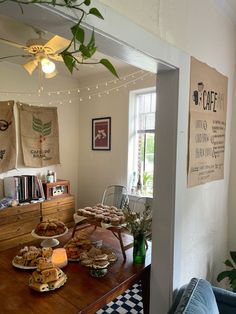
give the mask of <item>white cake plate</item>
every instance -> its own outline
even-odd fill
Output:
[[[58,245],[59,245],[60,241],[55,238],[58,238],[66,234],[67,234],[68,230],[67,226],[66,229],[64,233],[58,235],[50,236],[52,237],[46,236],[40,236],[35,233],[35,228],[33,231],[32,229],[31,235],[36,238],[40,239],[44,239],[41,243],[40,245],[43,247],[54,247]]]

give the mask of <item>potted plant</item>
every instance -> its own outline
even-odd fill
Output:
[[[147,190],[147,185],[151,180],[152,182],[153,178],[152,174],[149,173],[145,171],[143,174],[143,189],[145,194]]]
[[[228,259],[223,263],[230,269],[220,272],[217,277],[217,281],[219,282],[226,278],[229,280],[229,285],[233,292],[236,292],[236,251],[230,251],[230,255],[231,259]]]

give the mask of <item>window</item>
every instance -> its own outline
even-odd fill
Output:
[[[128,167],[129,191],[133,194],[149,195],[152,196],[153,190],[154,157],[155,129],[156,96],[155,88],[131,92],[130,96],[129,125],[129,146]]]

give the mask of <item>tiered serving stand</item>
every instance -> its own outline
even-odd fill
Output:
[[[95,219],[91,219],[86,217],[80,216],[82,220],[78,222],[75,222],[75,225],[73,229],[72,236],[73,238],[76,231],[93,226],[95,231],[97,227],[104,228],[111,231],[113,234],[119,241],[122,253],[124,260],[126,260],[126,255],[125,251],[132,247],[133,245],[133,243],[129,243],[128,245],[124,245],[122,237],[122,232],[124,232],[126,230],[127,233],[127,230],[124,225],[113,226],[111,225],[99,222]],[[76,214],[75,214],[75,215],[79,216]]]
[[[43,247],[54,247],[58,245],[59,245],[60,241],[56,239],[68,233],[68,229],[66,226],[66,229],[64,233],[58,235],[50,236],[52,237],[46,236],[40,236],[35,233],[35,228],[33,231],[32,229],[31,235],[36,238],[39,239],[43,239],[43,240],[40,245]]]

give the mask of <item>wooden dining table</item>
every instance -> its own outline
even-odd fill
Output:
[[[126,259],[124,262],[119,242],[110,231],[98,227],[94,232],[94,228],[88,228],[75,234],[86,233],[92,240],[103,240],[103,246],[112,249],[118,257],[117,261],[109,267],[108,272],[104,277],[100,278],[93,277],[89,274],[89,270],[78,262],[70,262],[63,270],[67,277],[67,281],[65,285],[53,291],[45,292],[38,292],[31,289],[28,284],[29,278],[32,271],[19,269],[12,265],[12,260],[22,246],[20,244],[16,247],[0,252],[0,313],[5,314],[11,313],[18,314],[57,314],[94,313],[139,281],[141,281],[143,302],[144,313],[149,314],[149,308],[150,277],[151,257],[151,247],[150,242],[148,247],[145,264],[133,264],[132,251],[132,247],[126,251]],[[60,246],[63,246],[71,237],[73,231],[69,229],[69,233],[60,238]],[[132,239],[131,235],[122,234],[124,243],[129,243]],[[35,240],[28,244],[40,246],[40,240]]]

